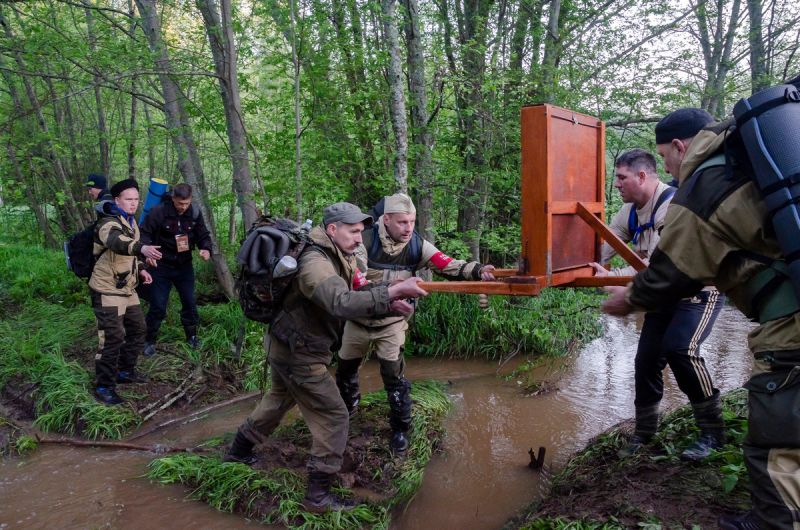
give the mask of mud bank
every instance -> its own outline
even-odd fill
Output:
[[[150,465],[149,477],[166,484],[179,482],[191,488],[191,498],[202,500],[219,510],[236,513],[251,519],[294,527],[328,529],[370,527],[388,528],[393,509],[406,503],[420,487],[425,467],[438,446],[443,434],[442,423],[450,405],[442,383],[424,381],[415,383],[412,391],[414,420],[409,451],[405,458],[394,458],[387,447],[390,431],[385,393],[379,390],[364,397],[357,415],[350,422],[350,436],[335,491],[358,505],[351,512],[312,514],[303,511],[301,503],[305,489],[305,468],[311,443],[310,433],[301,419],[281,427],[254,451],[259,461],[251,467],[236,463],[222,463],[221,458],[231,435],[210,442],[218,448],[217,453],[209,456],[179,455],[156,459]]]
[[[563,470],[554,477],[549,493],[507,524],[506,529],[579,528],[635,528],[643,526],[665,528],[715,528],[719,514],[745,511],[749,506],[747,479],[742,460],[741,445],[746,427],[746,392],[740,388],[723,396],[728,444],[700,464],[681,461],[679,455],[697,435],[689,407],[683,407],[664,417],[655,441],[633,456],[622,458],[616,453],[626,445],[633,428],[633,421],[624,422],[592,440],[586,448],[570,459]]]

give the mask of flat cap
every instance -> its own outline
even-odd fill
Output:
[[[323,211],[323,225],[326,226],[332,223],[338,222],[342,222],[346,224],[355,224],[362,222],[366,225],[371,225],[374,219],[369,215],[362,212],[357,206],[347,202],[338,202],[326,207]]]
[[[116,198],[122,194],[126,189],[135,188],[138,192],[139,188],[138,183],[133,179],[125,179],[113,185],[110,190],[111,195]]]
[[[101,189],[105,189],[107,186],[107,180],[105,176],[101,174],[92,173],[88,175],[87,180],[85,183],[85,187]]]
[[[384,209],[384,213],[390,214],[393,213],[412,214],[416,214],[416,210],[412,200],[408,195],[402,193],[398,193],[393,195],[385,197]]]
[[[682,108],[672,112],[660,120],[656,125],[655,130],[656,144],[662,144],[669,143],[674,139],[680,140],[694,137],[699,131],[711,123],[715,121],[713,117],[703,109],[695,108]]]

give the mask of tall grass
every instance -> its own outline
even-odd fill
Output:
[[[514,298],[495,296],[489,298],[489,308],[485,310],[479,308],[476,295],[435,294],[421,301],[411,328],[409,349],[417,356],[474,357],[496,360],[513,353],[551,355],[555,356],[564,355],[573,347],[599,335],[601,328],[598,322],[599,295],[590,290],[568,289],[544,289],[538,297],[518,297]]]
[[[414,407],[412,437],[408,457],[400,466],[392,480],[398,494],[382,502],[364,502],[351,511],[316,514],[305,512],[302,507],[305,485],[304,478],[287,469],[277,469],[266,472],[254,470],[245,465],[236,463],[223,463],[217,458],[183,454],[161,458],[151,462],[148,478],[164,483],[182,483],[192,488],[191,498],[205,501],[218,510],[229,512],[239,511],[250,517],[258,517],[269,523],[280,523],[292,528],[311,530],[360,528],[388,528],[391,508],[412,498],[421,485],[424,470],[441,436],[443,418],[451,406],[441,382],[424,381],[413,384]],[[381,391],[366,395],[362,402],[362,414],[386,415],[388,411],[385,393]],[[301,421],[281,428],[290,429],[305,429]],[[337,488],[336,493],[346,496],[353,495],[348,490]]]
[[[57,305],[34,299],[27,302],[18,314],[11,318],[0,322],[0,386],[4,386],[15,376],[27,383],[35,384],[35,404],[37,416],[33,424],[45,432],[55,431],[75,434],[81,425],[82,434],[91,438],[119,438],[139,421],[138,416],[128,407],[107,407],[96,402],[90,393],[92,375],[81,366],[64,358],[61,350],[67,346],[88,346],[89,329],[95,320],[89,307],[76,307],[69,311]]]

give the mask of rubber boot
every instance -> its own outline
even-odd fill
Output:
[[[361,358],[356,359],[345,360],[339,359],[335,376],[337,386],[351,418],[357,413],[361,395],[360,391],[358,371],[361,363]]]
[[[627,446],[619,450],[617,454],[621,458],[625,458],[637,453],[646,445],[651,441],[657,429],[659,417],[659,403],[646,406],[636,406],[635,417],[636,425],[634,433]]]
[[[381,374],[387,394],[390,411],[389,421],[392,431],[390,447],[395,456],[404,456],[409,446],[407,434],[410,429],[412,420],[411,415],[411,407],[412,403],[410,395],[411,383],[403,376],[404,368],[404,361],[402,357],[396,361],[380,360],[380,366]]]
[[[306,511],[314,513],[323,513],[327,511],[348,511],[354,509],[354,504],[349,501],[343,500],[334,495],[330,492],[332,480],[334,475],[320,472],[309,472],[307,491],[302,503]]]
[[[725,442],[724,421],[722,415],[722,406],[719,391],[705,401],[692,404],[693,414],[700,431],[700,437],[680,454],[682,460],[695,462],[703,460],[711,455],[712,451],[721,448]]]
[[[256,462],[257,458],[253,455],[252,450],[255,444],[248,439],[239,429],[231,445],[231,446],[223,458],[223,462],[236,462],[251,465]]]

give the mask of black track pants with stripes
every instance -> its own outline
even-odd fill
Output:
[[[663,395],[663,370],[668,364],[672,371],[680,389],[686,394],[692,403],[698,403],[706,400],[717,392],[700,353],[700,346],[707,337],[724,303],[724,297],[716,290],[702,292],[690,300],[684,300],[667,310],[648,312],[645,316],[635,361],[635,403],[637,407],[643,407],[660,402]]]

